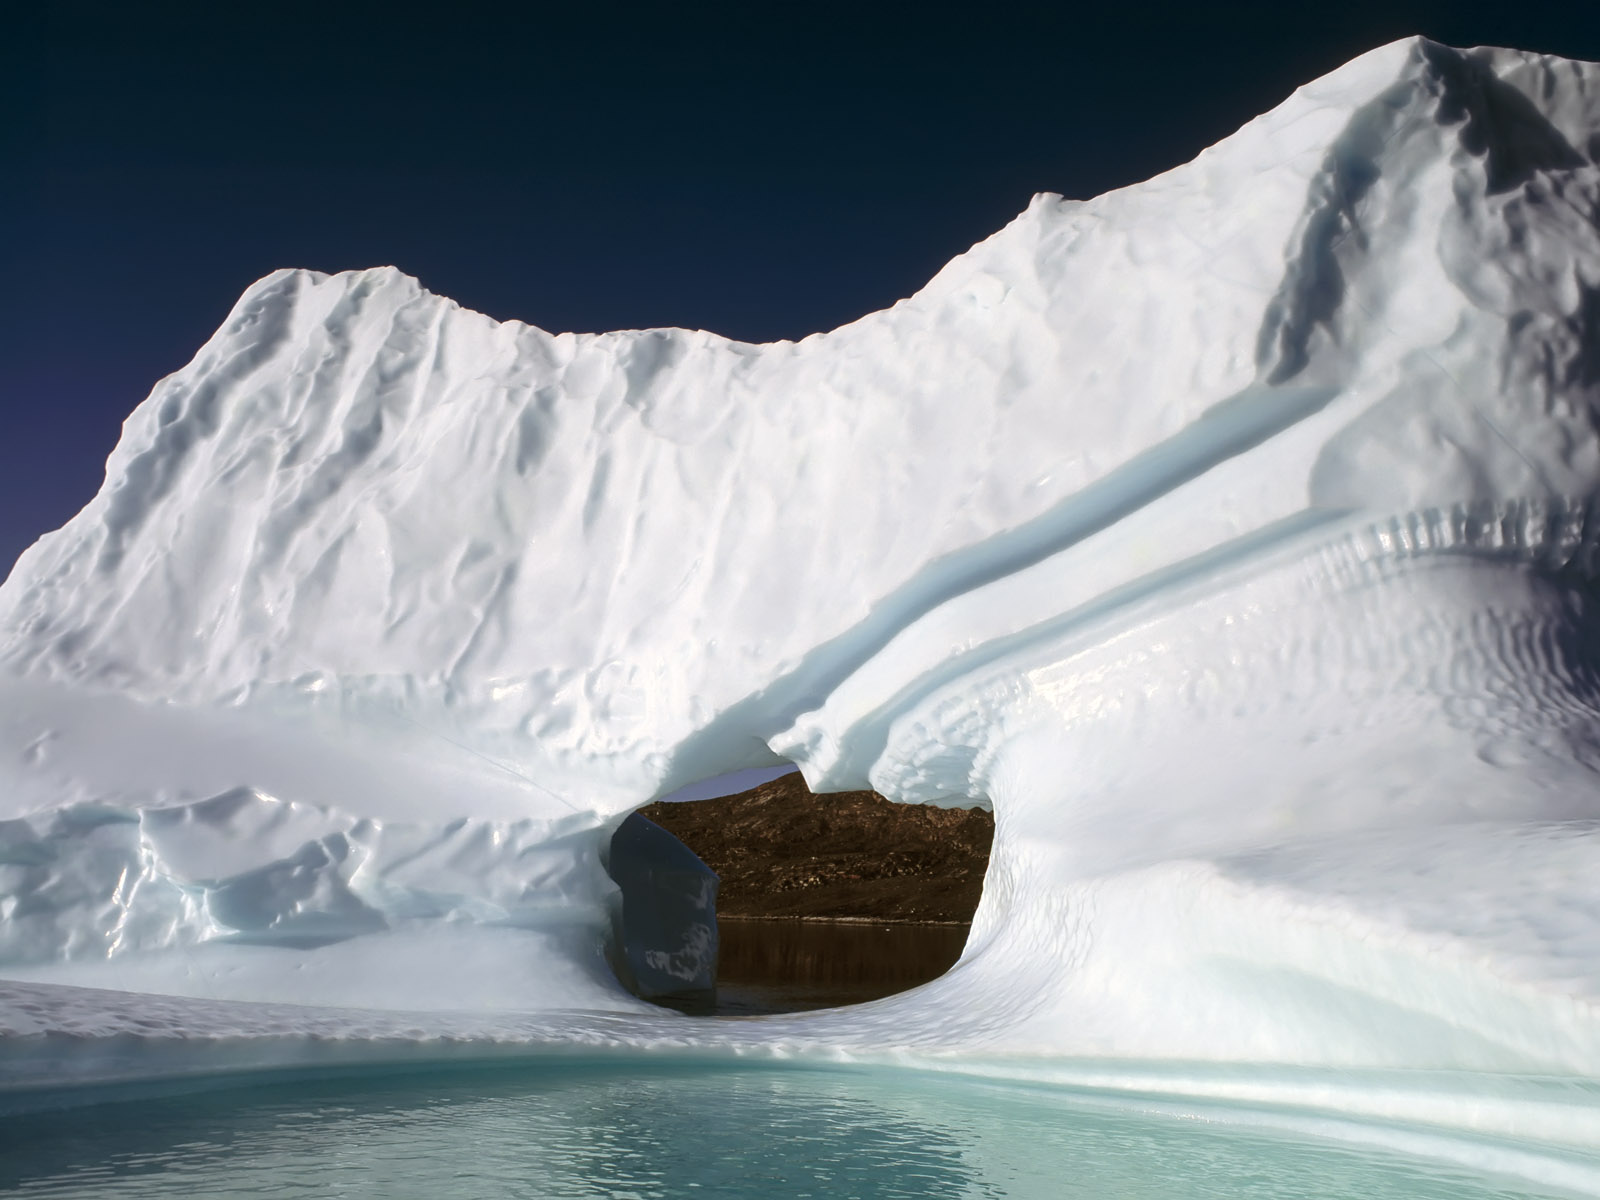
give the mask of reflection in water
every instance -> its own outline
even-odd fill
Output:
[[[1058,1093],[929,1074],[881,1070],[663,1068],[639,1057],[624,1066],[572,1063],[337,1082],[303,1080],[254,1089],[10,1118],[0,1137],[0,1188],[47,1197],[397,1197],[699,1197],[1064,1198],[1284,1200],[1291,1197],[1452,1200],[1538,1195],[1523,1184],[1498,1182],[1395,1155],[1277,1138],[1220,1125],[1085,1107]]]
[[[960,957],[969,928],[964,925],[942,925],[723,918],[719,922],[720,952],[717,981],[717,1014],[736,1015],[797,1011],[859,1003],[904,991],[943,975]]]

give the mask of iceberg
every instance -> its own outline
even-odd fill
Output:
[[[1594,1151],[1600,1143],[1600,613],[1600,66],[1508,50],[1460,50],[1413,38],[1361,55],[1177,169],[1086,202],[1045,195],[908,299],[829,333],[759,347],[682,329],[559,335],[467,311],[396,270],[277,272],[248,289],[217,334],[131,414],[96,497],[21,557],[0,591],[0,1077],[14,1104],[39,1087],[294,1065],[524,1055],[582,1047],[703,1055],[821,1056],[1036,1079],[1141,1095],[1208,1095]],[[696,1021],[631,997],[606,964],[621,904],[602,852],[630,812],[697,780],[788,760],[816,791],[871,787],[902,803],[992,805],[997,829],[983,896],[962,961],[934,984],[856,1008],[743,1022]]]

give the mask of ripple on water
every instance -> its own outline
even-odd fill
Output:
[[[631,1197],[1116,1198],[1120,1200],[1343,1198],[1433,1200],[1568,1194],[1533,1190],[1524,1182],[1476,1176],[1454,1166],[1382,1152],[1249,1131],[1236,1126],[1085,1105],[1064,1094],[1020,1086],[901,1071],[671,1068],[571,1064],[337,1081],[282,1082],[254,1088],[12,1117],[1,1137],[0,1188],[49,1197],[430,1197]]]

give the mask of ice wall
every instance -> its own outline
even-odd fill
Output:
[[[793,757],[815,788],[873,786],[904,801],[986,798],[998,814],[993,863],[967,958],[946,980],[884,1009],[806,1027],[817,1040],[933,1051],[1600,1074],[1600,911],[1582,886],[1600,852],[1600,698],[1593,591],[1600,492],[1600,67],[1510,51],[1458,51],[1413,38],[1363,55],[1176,170],[1084,203],[1047,195],[895,307],[802,342],[752,346],[682,329],[561,336],[465,311],[396,271],[276,273],[248,291],[217,335],[131,415],[99,496],[23,556],[0,592],[8,910],[8,977],[228,997],[426,1008],[458,931],[472,930],[447,1008],[631,1007],[593,968],[614,900],[596,850],[624,812],[703,775]],[[494,962],[561,963],[566,983],[505,996]],[[316,985],[364,952],[391,965],[380,987]],[[289,947],[293,930],[337,928],[338,940]],[[230,908],[246,874],[270,894]]]

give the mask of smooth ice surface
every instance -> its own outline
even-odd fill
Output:
[[[883,1061],[1145,1094],[1224,1097],[1593,1154],[1600,1059],[1600,697],[1600,67],[1512,51],[1458,51],[1413,38],[1364,54],[1174,171],[1084,203],[1047,195],[895,307],[801,342],[751,346],[684,329],[559,336],[463,310],[395,270],[278,273],[249,289],[217,335],[131,415],[98,496],[21,558],[0,591],[0,939],[4,1082],[16,1088],[277,1066],[557,1054],[563,1047]],[[789,760],[819,789],[870,786],[904,802],[991,803],[997,831],[983,900],[962,963],[925,989],[851,1010],[731,1024],[646,1012],[604,969],[617,902],[599,851],[629,810],[706,777]]]
[[[716,906],[719,877],[674,835],[636,812],[624,820],[610,840],[606,861],[607,873],[621,891],[621,928],[614,936],[613,967],[634,994],[653,1000],[665,997],[708,998],[715,992],[719,957],[719,935]]]

